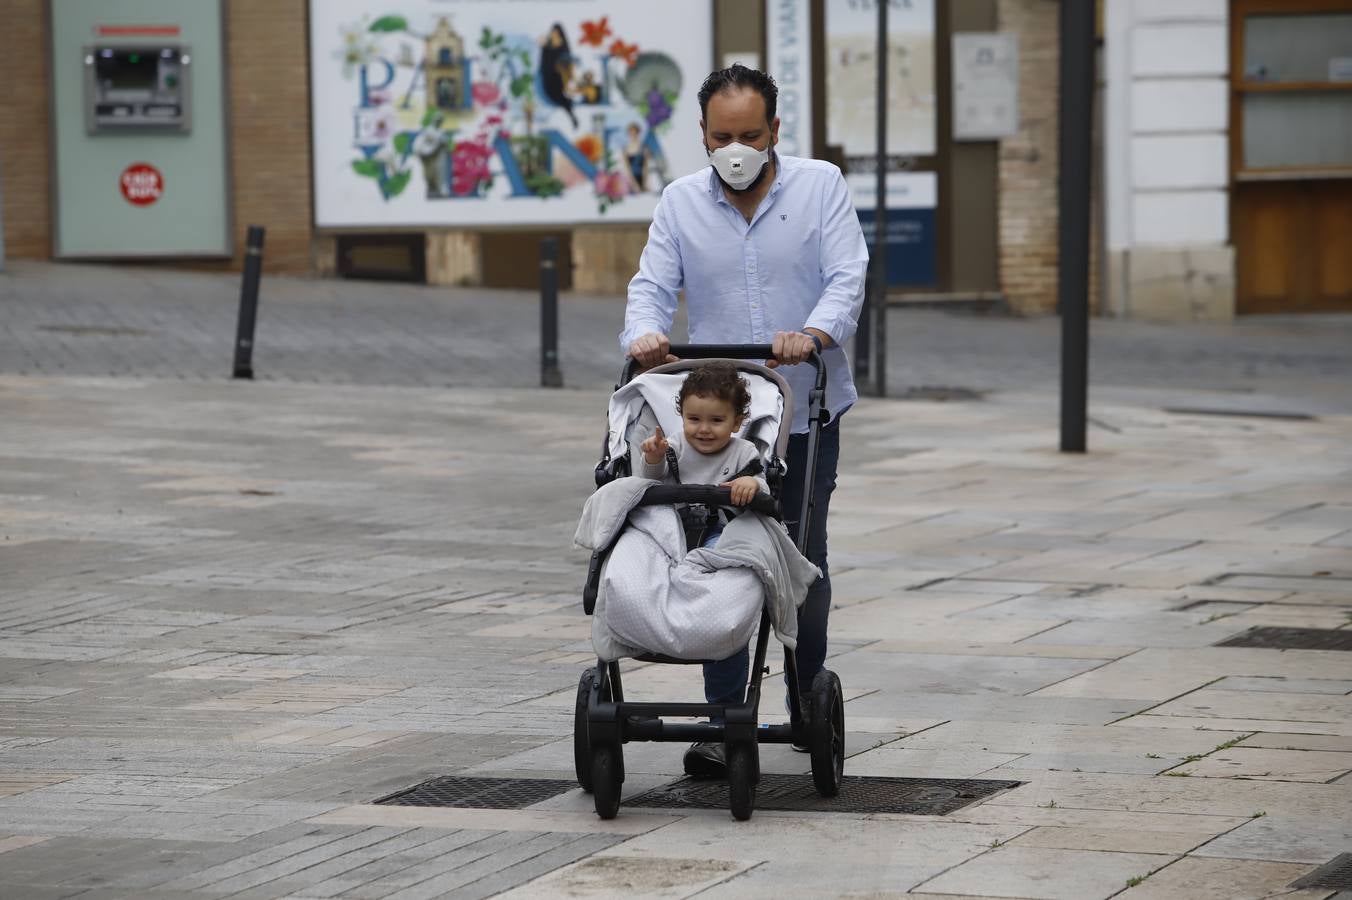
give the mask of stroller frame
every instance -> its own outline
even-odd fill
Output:
[[[839,791],[844,759],[843,697],[838,677],[827,668],[818,673],[806,698],[800,689],[795,652],[784,647],[784,668],[789,698],[789,724],[759,724],[758,713],[771,625],[768,607],[762,604],[760,623],[744,701],[730,704],[626,701],[618,661],[601,661],[583,672],[579,683],[574,722],[574,761],[578,783],[593,794],[597,814],[604,820],[617,815],[624,776],[622,745],[631,741],[656,742],[717,741],[724,743],[732,815],[739,820],[748,819],[754,809],[756,784],[759,780],[759,743],[793,743],[810,748],[813,781],[821,796],[835,796]],[[809,395],[809,423],[805,477],[796,546],[805,556],[815,507],[813,483],[821,429],[829,417],[825,410],[826,371],[819,354],[814,351],[807,361],[815,368],[815,383]],[[658,485],[646,492],[640,505],[695,504],[731,507],[730,489],[707,485]],[[760,360],[774,357],[772,345],[686,345],[672,345],[671,353],[683,359]],[[759,494],[748,508],[783,521],[778,500],[784,474],[782,465],[766,472],[773,495]],[[584,610],[592,615],[602,569],[610,548],[593,553],[584,594]],[[595,471],[598,486],[613,479],[608,441],[603,441],[602,458]],[[637,657],[638,661],[688,665],[704,662],[649,654]],[[722,722],[664,722],[663,717],[720,717]],[[636,376],[637,363],[627,359],[618,388]],[[786,403],[783,415],[793,415]]]

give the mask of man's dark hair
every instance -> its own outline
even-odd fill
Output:
[[[742,88],[751,89],[761,94],[765,102],[767,124],[773,122],[777,108],[777,87],[773,79],[764,72],[747,67],[739,63],[735,63],[730,67],[714,71],[704,81],[698,94],[702,118],[707,119],[707,108],[710,98],[716,94]]]
[[[694,368],[685,379],[677,398],[677,411],[683,413],[683,402],[689,395],[717,399],[730,404],[736,416],[745,417],[749,412],[751,400],[749,387],[733,364],[724,362],[710,362]]]

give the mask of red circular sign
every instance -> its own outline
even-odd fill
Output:
[[[155,167],[145,163],[135,163],[126,168],[120,177],[121,192],[127,201],[138,206],[146,206],[154,203],[163,195],[164,183],[162,175]]]

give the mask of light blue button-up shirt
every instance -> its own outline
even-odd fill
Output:
[[[858,399],[843,344],[855,332],[862,302],[869,252],[845,181],[838,167],[818,160],[779,156],[776,179],[750,222],[728,202],[712,167],[678,179],[665,189],[655,211],[638,272],[629,284],[625,326],[619,341],[624,352],[641,335],[657,332],[669,335],[677,305],[677,291],[685,290],[691,343],[772,343],[776,332],[815,328],[831,336],[836,345],[823,351],[827,372],[826,406],[835,418]],[[812,366],[805,364],[778,368],[794,391],[793,432],[804,432],[808,429],[807,403],[813,380]]]

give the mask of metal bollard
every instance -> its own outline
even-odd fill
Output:
[[[548,237],[541,240],[540,261],[541,326],[541,387],[563,387],[563,378],[559,364],[558,341],[558,305],[557,238]]]
[[[237,379],[253,379],[252,359],[259,288],[262,265],[262,252],[265,230],[262,226],[248,226],[242,280],[234,360],[233,377]]]

